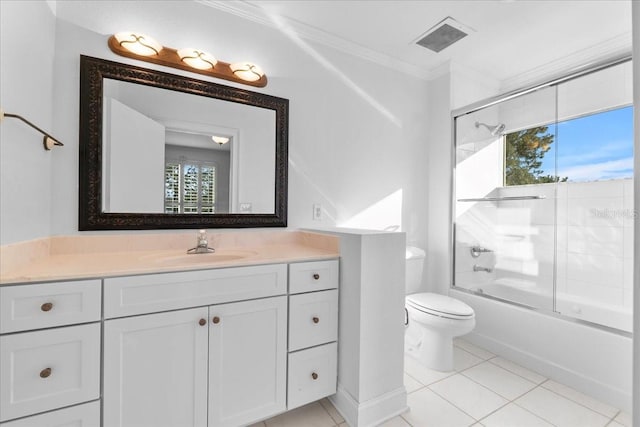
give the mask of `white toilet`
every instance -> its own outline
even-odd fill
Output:
[[[464,335],[472,331],[475,326],[475,314],[472,308],[463,302],[444,295],[432,293],[416,293],[420,287],[425,252],[418,248],[408,247],[406,259],[406,289],[407,295],[405,301],[406,319],[407,323],[405,337],[405,352],[416,359],[423,365],[431,369],[442,371],[453,371],[453,338]]]

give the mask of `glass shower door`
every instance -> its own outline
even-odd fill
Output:
[[[555,218],[556,214],[557,180],[555,154],[556,91],[554,87],[538,90],[455,118],[455,141],[454,246],[454,286],[496,298],[538,309],[554,310],[556,232]]]

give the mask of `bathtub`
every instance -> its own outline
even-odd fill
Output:
[[[510,304],[456,287],[450,289],[449,295],[471,305],[476,315],[476,329],[464,338],[498,355],[618,408],[630,412],[632,405],[631,391],[632,387],[632,340],[630,334],[589,324],[553,314],[550,310],[532,310],[526,305],[552,307],[553,300],[550,295],[539,292],[534,288],[517,288],[497,281],[479,286],[484,294],[496,295],[505,300],[516,298],[523,306]],[[570,317],[587,316],[594,322],[593,316],[617,318],[626,325],[629,320],[624,313],[618,316],[617,312],[576,299],[566,295],[558,295],[557,305],[560,310],[574,310]]]
[[[530,286],[516,282],[510,279],[500,278],[491,283],[470,287],[470,291],[486,295],[536,309],[541,309],[547,311],[554,311],[564,316],[616,329],[625,332],[631,333],[633,328],[633,313],[631,309],[616,305],[607,304],[587,298],[560,292],[556,293],[555,310],[553,310],[553,295],[535,286]]]

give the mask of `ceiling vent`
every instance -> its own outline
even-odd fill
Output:
[[[474,30],[462,24],[450,17],[447,17],[419,37],[415,42],[417,44],[435,52],[439,52],[465,37]]]

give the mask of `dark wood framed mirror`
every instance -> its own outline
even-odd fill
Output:
[[[80,62],[79,198],[79,230],[287,227],[288,131],[288,100],[248,90],[81,55]]]

